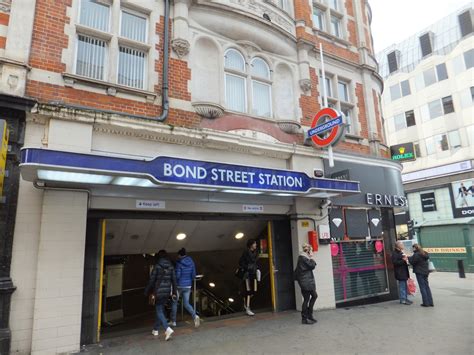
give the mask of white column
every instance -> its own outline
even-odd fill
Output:
[[[84,192],[77,192],[46,190],[44,194],[41,218],[41,228],[38,254],[32,341],[32,355],[61,353],[80,350],[80,344],[84,259],[88,195]]]

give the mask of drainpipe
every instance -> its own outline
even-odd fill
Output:
[[[164,32],[163,45],[163,53],[162,84],[162,112],[160,116],[156,118],[156,120],[162,122],[166,120],[168,116],[169,112],[169,96],[168,98],[169,90],[168,73],[169,53],[169,22],[170,4],[169,0],[164,0],[165,4]]]

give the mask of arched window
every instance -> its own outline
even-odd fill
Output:
[[[234,49],[228,49],[225,54],[225,61],[224,65],[225,69],[225,89],[226,105],[228,109],[241,112],[246,112],[246,79],[245,60],[241,53]]]
[[[259,116],[272,117],[271,89],[271,83],[270,70],[267,63],[262,59],[257,57],[252,60],[251,65],[252,94],[252,113]]]

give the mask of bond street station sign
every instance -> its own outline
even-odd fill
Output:
[[[408,161],[412,161],[416,160],[413,143],[405,143],[403,144],[396,145],[390,147],[391,155],[391,159],[397,161],[401,162]]]

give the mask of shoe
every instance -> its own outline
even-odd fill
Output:
[[[428,306],[433,307],[434,307],[434,304],[431,304]]]
[[[246,314],[250,316],[254,316],[256,314],[252,312],[250,308],[246,308]]]
[[[302,319],[302,324],[309,324],[307,325],[311,324],[314,324],[314,322],[309,319],[304,319],[306,318]]]
[[[152,330],[152,335],[154,336],[158,336],[159,334],[158,330]]]
[[[424,304],[420,304],[420,306],[425,307],[429,307],[429,305]]]
[[[172,337],[170,336],[174,333],[173,329],[172,329],[169,327],[168,327],[165,332],[165,341],[167,341]]]
[[[194,323],[196,328],[200,326],[200,317],[196,315],[194,319]]]
[[[413,302],[407,299],[405,302],[407,302],[405,303],[409,305],[413,304]]]
[[[308,318],[308,320],[314,323],[317,323],[317,320],[311,317],[312,318]]]
[[[176,323],[177,322],[174,321],[170,322],[170,326],[176,327]]]
[[[401,304],[406,305],[410,305],[413,303],[410,301],[404,301],[402,302],[401,303]]]

